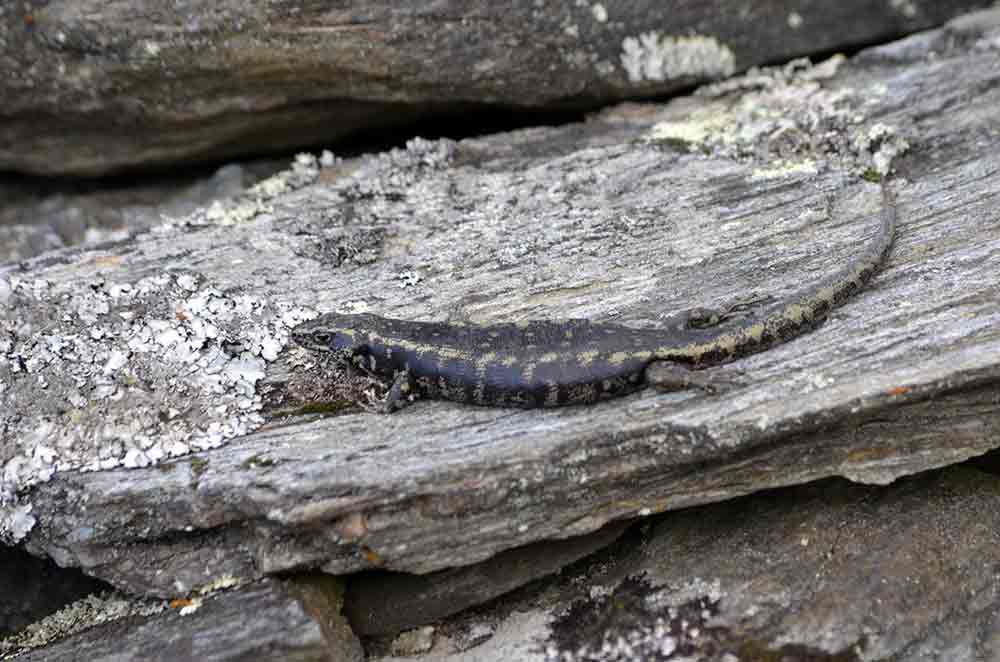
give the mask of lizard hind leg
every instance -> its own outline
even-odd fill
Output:
[[[645,369],[645,382],[661,392],[672,392],[697,388],[707,393],[714,394],[722,393],[742,385],[740,381],[729,371],[714,369],[710,371],[694,370],[684,365],[668,361],[654,360]]]
[[[722,308],[695,307],[667,316],[662,325],[669,329],[684,331],[694,329],[704,329],[716,326],[736,316],[745,316],[747,311],[755,305],[766,301],[771,298],[753,295],[736,301]]]
[[[664,319],[662,326],[672,330],[682,331],[694,329],[708,328],[720,324],[726,317],[726,311],[702,307],[695,307],[671,315]]]

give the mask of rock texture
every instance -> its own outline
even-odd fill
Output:
[[[17,650],[19,661],[46,662],[86,660],[111,662],[128,659],[157,661],[200,660],[218,662],[261,660],[281,660],[291,662],[358,662],[363,658],[360,646],[354,636],[327,638],[335,629],[323,626],[309,615],[310,608],[297,600],[279,581],[265,581],[217,595],[163,605],[133,605],[107,597],[77,604],[55,618],[42,622],[27,640],[34,644],[41,643],[47,634],[56,635],[61,626],[74,632],[69,636],[42,648]],[[95,622],[105,623],[77,631],[73,629]]]
[[[666,93],[767,62],[784,61],[803,54],[848,48],[937,25],[963,11],[991,4],[986,0],[815,3],[793,0],[754,4],[735,12],[726,0],[693,3],[607,2],[541,3],[529,0],[498,4],[451,0],[429,4],[411,1],[277,2],[224,0],[203,11],[159,0],[111,3],[100,0],[53,0],[48,2],[4,3],[0,15],[0,168],[40,174],[97,175],[134,167],[160,167],[202,159],[220,159],[330,141],[362,131],[370,133],[426,117],[453,118],[469,112],[591,108],[620,99]]]
[[[656,541],[643,550],[645,577],[676,602],[683,596],[717,598],[712,626],[724,626],[776,649],[787,643],[831,654],[854,654],[861,660],[904,659],[997,659],[1000,655],[1000,588],[996,574],[1000,536],[1000,483],[996,476],[956,469],[903,481],[888,491],[828,484],[746,500],[708,511],[691,511],[668,517],[652,531]],[[706,591],[696,578],[716,584]]]
[[[659,516],[645,535],[627,542],[594,563],[490,607],[440,623],[422,633],[429,653],[418,657],[391,653],[391,644],[373,643],[372,650],[385,660],[492,660],[621,662],[635,660],[722,662],[734,660],[778,660],[800,662],[922,662],[933,660],[968,662],[1000,658],[1000,586],[997,581],[1000,479],[970,468],[952,468],[902,480],[891,487],[856,486],[837,479]]]
[[[287,163],[259,162],[226,165],[212,172],[188,172],[172,177],[148,178],[140,183],[119,181],[119,186],[94,181],[74,182],[65,180],[53,181],[22,177],[0,176],[0,264],[22,261],[46,252],[85,243],[96,244],[122,241],[162,223],[164,218],[182,217],[201,207],[229,200],[254,183],[284,168]]]
[[[368,639],[369,660],[509,660],[621,662],[631,660],[718,662],[779,659],[798,662],[901,662],[993,660],[1000,651],[1000,590],[995,575],[1000,547],[1000,478],[972,467],[957,467],[904,479],[889,487],[860,486],[834,479],[655,517],[591,560],[485,606],[442,620],[451,605],[455,576],[439,573],[425,577],[423,590],[400,594],[406,604],[377,606],[374,620],[383,623],[407,611],[411,630],[395,637]],[[217,594],[170,602],[127,602],[109,595],[80,601],[11,640],[0,641],[0,659],[19,651],[19,660],[122,659],[126,656],[152,660],[207,659],[361,660],[363,651],[341,614],[345,591],[336,578],[305,574],[286,582],[267,581]],[[412,579],[385,577],[381,593],[412,587]],[[499,567],[488,561],[463,573],[482,576]],[[66,637],[41,649],[36,647],[61,634]]]
[[[354,631],[362,636],[390,635],[440,620],[466,609],[480,605],[538,578],[557,573],[563,568],[610,545],[626,530],[628,522],[615,522],[592,534],[559,541],[545,541],[503,552],[481,563],[422,575],[378,572],[353,574],[347,581],[344,613]]]
[[[1000,101],[997,14],[988,14],[811,69],[799,64],[753,75],[662,106],[621,106],[580,125],[522,131],[455,143],[414,141],[407,150],[322,165],[306,157],[224,209],[202,211],[124,244],[46,254],[0,276],[0,409],[3,536],[138,594],[174,597],[227,575],[250,580],[266,573],[316,568],[337,574],[375,568],[424,573],[473,563],[515,546],[594,531],[605,523],[832,476],[876,484],[980,454],[998,445],[1000,228],[989,188],[999,166],[994,111]],[[288,344],[288,328],[318,310],[369,310],[406,318],[490,321],[576,316],[646,325],[677,309],[757,298],[750,315],[837,268],[875,228],[878,191],[856,175],[876,176],[895,159],[901,220],[898,242],[886,270],[815,333],[738,363],[745,385],[725,395],[643,393],[597,406],[551,411],[504,411],[425,402],[391,417],[349,409],[334,417],[269,418],[264,405],[293,408],[330,381],[312,357]]]
[[[622,104],[576,125],[524,130],[456,142],[412,140],[405,149],[350,159],[305,157],[236,198],[111,243],[61,249],[0,268],[0,539],[107,581],[147,602],[89,598],[84,624],[118,619],[28,654],[28,659],[261,659],[361,659],[359,644],[340,613],[344,604],[374,654],[392,658],[585,660],[668,659],[932,660],[978,661],[997,657],[998,486],[989,461],[898,479],[980,455],[1000,445],[1000,229],[994,200],[1000,149],[1000,10],[845,57],[751,72],[662,105]],[[724,394],[644,392],[596,406],[525,412],[421,402],[391,417],[365,412],[370,396],[336,377],[322,361],[288,344],[289,328],[323,310],[372,311],[405,318],[492,321],[584,316],[650,327],[678,308],[744,303],[746,315],[761,315],[791,292],[837,269],[875,229],[880,196],[871,181],[885,176],[899,196],[900,230],[890,262],[874,282],[810,335],[737,363],[742,385]],[[684,508],[655,519],[585,570],[457,617],[452,613],[568,563],[618,522]],[[366,570],[425,573],[420,578],[367,574],[350,581],[385,581],[360,597],[315,570],[338,574]],[[566,555],[545,556],[546,542],[596,531],[596,539],[560,543]],[[264,576],[300,573],[290,588]]]

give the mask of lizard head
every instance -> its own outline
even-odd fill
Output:
[[[364,331],[365,327],[365,315],[357,315],[330,313],[297,325],[291,332],[292,339],[303,348],[317,351],[350,354],[356,354],[365,344]]]

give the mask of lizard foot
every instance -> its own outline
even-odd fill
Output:
[[[404,408],[416,400],[419,394],[415,382],[413,381],[409,372],[404,370],[396,374],[391,386],[379,408],[382,413],[389,414]]]
[[[734,375],[733,371],[726,371],[714,369],[710,372],[693,370],[685,366],[667,361],[653,361],[645,370],[645,382],[663,393],[696,388],[711,394],[722,393],[743,386],[742,382]]]

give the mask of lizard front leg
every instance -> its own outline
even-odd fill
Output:
[[[409,369],[397,372],[382,405],[382,409],[383,413],[392,413],[401,409],[407,406],[416,400],[420,394],[416,383],[413,379]]]
[[[388,414],[397,411],[407,406],[417,399],[420,394],[419,389],[409,370],[402,370],[395,373],[391,383],[387,382],[386,378],[376,372],[375,358],[369,353],[365,346],[352,351],[350,357],[346,362],[346,373],[349,379],[361,379],[366,381],[371,387],[375,387],[374,392],[370,391],[369,398],[375,401],[371,404],[376,412]],[[379,398],[376,393],[387,385],[388,389],[383,397]]]

